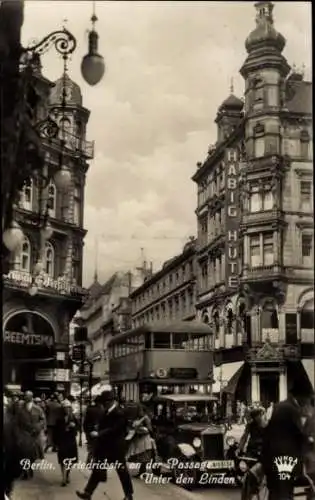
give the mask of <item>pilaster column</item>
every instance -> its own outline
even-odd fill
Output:
[[[278,336],[279,342],[284,343],[285,343],[286,339],[286,335],[285,326],[286,328],[285,321],[285,312],[279,306],[278,311]]]
[[[286,399],[288,390],[287,389],[287,371],[285,367],[281,371],[279,377],[279,400],[282,401]]]
[[[249,237],[248,235],[244,235],[243,246],[245,247],[243,248],[244,254],[244,268],[247,268],[249,265]]]
[[[275,265],[280,265],[280,249],[281,251],[280,244],[280,238],[279,231],[277,230],[273,232],[273,246],[275,259],[274,262]]]
[[[298,341],[300,341],[302,340],[301,323],[301,311],[298,307],[297,312],[297,337]]]
[[[219,337],[220,339],[220,347],[225,347],[225,323],[223,315],[223,313],[221,313],[220,318],[219,329],[220,327],[220,333]]]
[[[251,401],[252,403],[261,401],[260,400],[260,383],[259,374],[254,370],[252,370],[251,375]]]

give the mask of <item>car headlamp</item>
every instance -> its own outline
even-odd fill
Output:
[[[240,468],[241,472],[246,472],[248,468],[248,467],[245,461],[240,461],[239,466],[239,470]]]
[[[230,447],[234,446],[236,442],[235,438],[232,436],[228,436],[226,439],[226,445]]]
[[[200,448],[201,444],[201,439],[197,437],[196,437],[193,439],[193,443],[192,443],[195,448]]]

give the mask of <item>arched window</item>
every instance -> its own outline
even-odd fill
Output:
[[[48,186],[48,199],[49,213],[50,217],[56,218],[56,187],[53,181],[51,180]]]
[[[20,260],[19,258],[20,264],[20,269],[25,272],[30,272],[31,258],[31,247],[29,239],[25,236],[22,246],[20,254]]]
[[[33,207],[33,180],[30,178],[25,181],[21,194],[20,201],[20,207],[26,210],[27,210],[31,211]]]
[[[45,249],[45,256],[44,260],[45,270],[46,274],[50,276],[50,277],[54,277],[54,249],[51,243],[50,242],[46,242]]]
[[[59,126],[61,130],[61,132],[64,131],[69,133],[71,130],[71,121],[70,119],[66,117],[62,117],[60,120]]]

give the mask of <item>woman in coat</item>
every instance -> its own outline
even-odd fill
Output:
[[[58,462],[60,464],[62,475],[62,486],[66,486],[70,481],[70,473],[72,465],[78,461],[78,451],[76,437],[79,425],[74,415],[70,401],[64,400],[62,404],[62,411],[60,416],[56,422],[56,439]]]
[[[138,477],[146,471],[146,466],[150,461],[155,459],[156,455],[156,446],[153,438],[152,437],[152,428],[151,421],[149,417],[142,406],[138,406],[137,419],[133,422],[131,430],[126,438],[130,443],[127,454],[127,461],[135,463],[140,463],[141,465],[137,475]]]

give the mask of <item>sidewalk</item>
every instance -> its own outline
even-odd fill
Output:
[[[33,479],[26,481],[18,481],[15,486],[12,500],[74,500],[76,497],[75,490],[83,490],[90,472],[87,470],[74,469],[70,475],[71,483],[65,487],[61,487],[61,475],[60,470],[55,453],[47,453],[45,459],[42,463],[44,466],[42,470],[35,470]],[[133,479],[133,483],[135,492],[135,500],[196,500],[196,495],[172,484],[147,484],[143,481],[138,479]],[[117,475],[114,471],[109,471],[107,483],[101,483],[93,496],[93,500],[122,500],[124,496]],[[85,447],[79,450],[79,455],[81,462],[85,462],[87,453]]]

